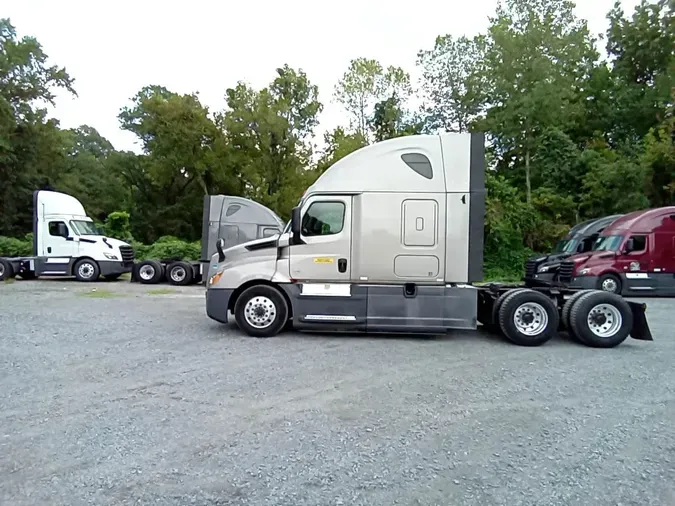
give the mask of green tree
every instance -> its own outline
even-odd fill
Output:
[[[480,100],[480,92],[482,88],[480,69],[484,59],[485,45],[484,36],[472,38],[463,37],[455,38],[451,35],[437,37],[434,46],[431,50],[423,50],[418,52],[417,62],[422,68],[423,87],[426,103],[424,110],[429,128],[440,129],[451,132],[464,132],[468,130],[471,123],[481,111],[483,106]]]
[[[45,105],[54,103],[56,89],[63,89],[75,95],[73,81],[64,68],[47,65],[48,57],[35,37],[18,38],[16,31],[9,19],[0,19],[0,182],[0,232],[9,235],[22,235],[31,229],[32,215],[32,192],[42,186],[53,184],[65,157],[64,138],[61,134],[56,120],[48,119]]]
[[[227,107],[220,120],[232,153],[232,161],[241,171],[242,194],[251,198],[271,208],[284,218],[289,216],[290,210],[314,176],[309,168],[312,151],[310,140],[322,106],[318,99],[318,88],[311,83],[303,71],[285,66],[277,69],[277,76],[267,88],[257,91],[241,81],[237,86],[226,91]]]
[[[336,100],[343,105],[352,118],[352,127],[363,136],[367,138],[368,134],[368,120],[372,115],[376,103],[390,97],[394,97],[402,101],[406,100],[412,92],[409,74],[399,67],[389,66],[386,70],[376,59],[358,58],[351,61],[349,67],[335,87],[334,95]]]
[[[496,154],[502,158],[499,169],[524,175],[527,200],[531,201],[532,189],[531,162],[541,136],[546,129],[554,126],[564,131],[572,129],[584,115],[584,86],[598,57],[585,22],[576,18],[573,12],[573,3],[567,0],[507,0],[498,6],[496,16],[492,18],[486,41],[485,61],[480,79],[483,85],[482,100],[487,109],[484,120],[479,123],[480,128],[490,132]]]
[[[341,127],[338,127],[333,130],[324,134],[324,141],[326,145],[320,158],[317,164],[317,176],[338,161],[358,149],[367,145],[367,140],[360,132],[348,133]]]

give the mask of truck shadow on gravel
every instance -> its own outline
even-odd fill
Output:
[[[623,349],[629,351],[639,349],[641,344],[629,337],[623,343],[612,350],[589,347],[577,341],[565,331],[561,331],[546,343],[538,347],[527,347],[517,346],[506,338],[480,327],[474,331],[453,330],[446,334],[434,335],[412,335],[404,334],[336,332],[332,333],[299,332],[292,330],[285,330],[274,337],[266,338],[255,338],[247,336],[235,323],[228,323],[226,327],[227,333],[223,334],[223,326],[219,324],[209,328],[214,331],[212,337],[216,340],[236,338],[241,339],[252,339],[264,342],[274,341],[280,339],[288,339],[300,341],[320,341],[337,344],[347,340],[366,340],[370,342],[387,342],[385,341],[423,343],[446,343],[450,345],[464,343],[484,344],[488,343],[492,346],[498,346],[509,349],[535,349],[543,347],[552,348],[574,348],[602,352],[613,351]]]

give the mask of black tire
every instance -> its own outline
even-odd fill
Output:
[[[598,289],[604,291],[608,293],[621,294],[622,290],[622,285],[621,281],[618,276],[609,273],[601,276],[598,281]]]
[[[515,344],[523,346],[538,346],[550,340],[557,332],[559,321],[559,316],[557,308],[553,301],[543,294],[531,289],[520,289],[509,292],[502,303],[499,312],[499,320],[500,328],[504,335]],[[529,335],[523,332],[528,324],[532,323],[535,328],[531,330],[539,330],[533,335]],[[520,314],[519,320],[523,322],[519,328],[514,321],[516,313]],[[535,329],[539,322],[543,322],[541,329]]]
[[[499,310],[504,301],[508,295],[517,291],[523,290],[525,288],[518,288],[505,292],[498,297],[493,304],[492,311],[492,323],[483,326],[490,332],[495,333],[501,333],[499,321]]]
[[[146,260],[139,263],[138,266],[137,274],[139,282],[143,284],[157,284],[163,279],[164,271],[162,264],[154,260]]]
[[[104,275],[104,279],[108,281],[116,281],[121,275],[121,273],[115,273],[117,274],[112,274]]]
[[[564,329],[570,331],[570,322],[569,317],[571,308],[576,301],[580,297],[586,293],[591,292],[595,290],[590,290],[582,290],[575,293],[564,303],[562,310],[561,319]]]
[[[166,277],[170,284],[180,286],[185,286],[191,284],[193,280],[193,270],[191,265],[183,261],[176,261],[169,265],[166,270]]]
[[[573,305],[570,312],[570,323],[571,331],[580,341],[588,346],[598,348],[612,348],[626,340],[630,333],[633,323],[633,314],[627,302],[619,295],[598,290],[582,295]],[[597,315],[603,315],[591,326],[588,320],[592,312]],[[618,315],[621,319],[620,325],[616,322]],[[605,336],[600,332],[604,329],[606,331]]]
[[[254,337],[271,337],[279,333],[287,323],[288,319],[288,306],[286,300],[280,291],[273,287],[266,285],[255,285],[245,290],[237,299],[234,309],[234,313],[236,321],[239,327],[247,334]],[[261,322],[270,321],[267,325],[263,327],[252,325],[247,318],[245,312],[260,309],[260,315],[254,318]],[[247,307],[250,301],[254,308]]]
[[[0,281],[4,281],[13,278],[15,275],[13,265],[9,262],[3,259],[0,259]]]
[[[73,273],[77,280],[83,282],[93,282],[97,281],[100,275],[100,269],[96,261],[86,258],[78,261],[74,266]]]

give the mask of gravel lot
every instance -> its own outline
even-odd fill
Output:
[[[456,332],[443,339],[340,337],[288,334],[263,341],[243,336],[236,327],[221,325],[205,317],[203,287],[154,289],[126,282],[86,285],[66,280],[0,283],[0,505],[160,504],[165,505],[482,505],[675,505],[675,299],[646,300],[655,342],[628,340],[617,349],[597,350],[577,345],[562,336],[539,348],[521,348],[479,332]]]

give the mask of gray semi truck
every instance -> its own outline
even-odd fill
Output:
[[[306,190],[282,234],[229,247],[220,238],[210,262],[206,284],[206,311],[209,318],[226,324],[233,315],[238,327],[251,336],[270,337],[287,328],[316,331],[442,334],[451,329],[476,329],[481,324],[498,331],[516,344],[530,346],[542,345],[563,328],[587,346],[614,347],[630,336],[636,339],[653,340],[645,315],[645,306],[599,290],[574,291],[555,288],[497,284],[478,286],[483,278],[483,243],[485,208],[485,172],[484,135],[479,133],[403,136],[363,147],[335,163]]]
[[[223,195],[208,195],[204,197],[201,248],[201,257],[199,261],[187,261],[181,258],[148,259],[135,264],[132,270],[132,280],[145,284],[154,284],[166,281],[174,285],[186,285],[203,282],[205,269],[207,269],[210,259],[216,252],[217,239],[222,239],[226,247],[257,239],[271,237],[280,234],[285,225],[284,221],[270,209],[257,202],[242,197]]]

